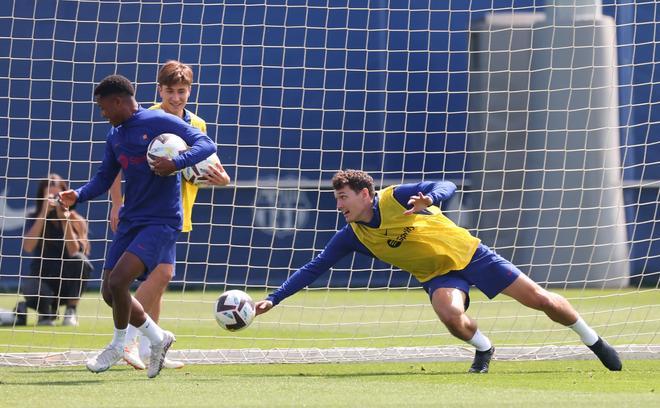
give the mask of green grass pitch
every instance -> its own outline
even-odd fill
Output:
[[[2,393],[2,406],[53,407],[224,407],[355,407],[474,406],[494,407],[528,406],[539,407],[658,407],[660,387],[660,360],[627,361],[622,372],[609,372],[593,361],[494,362],[491,373],[483,375],[466,374],[466,363],[446,363],[410,364],[406,363],[348,364],[206,365],[187,366],[179,370],[165,370],[157,379],[149,380],[144,372],[139,372],[125,366],[115,367],[103,374],[91,374],[82,367],[68,368],[0,368],[0,389]]]
[[[499,406],[618,406],[660,406],[660,360],[625,360],[623,372],[607,372],[597,360],[575,361],[493,361],[489,375],[467,375],[468,362],[220,365],[189,365],[179,370],[165,370],[154,380],[147,379],[146,374],[122,365],[98,375],[87,372],[84,367],[0,367],[0,406],[69,407],[270,406]],[[247,330],[234,334],[220,330],[214,321],[211,311],[217,292],[168,292],[162,315],[162,325],[177,333],[177,349],[210,348],[338,347],[353,346],[369,347],[463,345],[450,336],[434,316],[424,292],[413,290],[365,291],[321,291],[299,293],[259,319]],[[614,344],[656,344],[660,327],[657,317],[657,291],[586,291],[571,290],[562,292],[591,323]],[[110,339],[112,326],[109,309],[95,293],[90,293],[80,302],[81,326],[45,328],[28,325],[22,328],[0,328],[0,353],[35,352],[102,348]],[[531,344],[575,344],[575,335],[536,313],[503,298],[491,303],[476,292],[469,312],[497,345],[522,343]],[[0,308],[12,308],[17,296],[4,294],[0,298]],[[263,298],[264,292],[252,292],[254,299]],[[520,316],[513,321],[500,316]]]

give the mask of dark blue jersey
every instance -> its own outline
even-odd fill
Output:
[[[172,133],[181,137],[191,149],[173,159],[177,169],[188,167],[206,158],[216,152],[216,146],[209,137],[196,128],[191,126],[179,118],[160,110],[148,110],[140,107],[134,115],[118,126],[112,127],[108,133],[103,161],[96,174],[87,184],[76,190],[79,203],[92,199],[108,190],[121,169],[124,175],[125,183],[124,203],[120,213],[120,220],[134,226],[157,224],[166,224],[180,230],[182,226],[181,183],[179,174],[163,177],[157,176],[149,167],[146,157],[148,145],[156,136],[165,133]]]
[[[266,297],[276,305],[286,298],[296,293],[313,282],[345,256],[353,252],[358,252],[373,257],[375,256],[359,241],[350,225],[346,225],[333,236],[322,252],[311,261],[299,269],[284,282],[274,293]],[[454,183],[447,181],[442,182],[425,182],[413,184],[405,184],[397,186],[394,191],[394,197],[402,205],[407,208],[412,208],[408,204],[410,197],[420,192],[432,198],[434,205],[440,206],[442,201],[446,200],[454,194],[456,187]],[[380,226],[381,220],[378,203],[378,196],[375,196],[373,206],[373,219],[366,225],[374,228]]]

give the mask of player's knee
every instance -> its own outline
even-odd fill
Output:
[[[553,294],[545,290],[542,290],[537,292],[532,300],[532,304],[531,307],[537,310],[546,311],[554,311],[557,307],[556,295]]]
[[[121,271],[115,270],[108,278],[107,285],[106,285],[110,293],[111,294],[120,291],[126,290],[130,285],[131,281],[125,278],[125,274],[121,273]]]
[[[153,274],[154,276],[153,277],[157,282],[160,286],[162,286],[166,287],[172,279],[174,274],[173,268],[160,268],[156,270],[155,270]]]
[[[449,308],[437,314],[443,323],[451,332],[458,331],[462,328],[463,318],[462,320],[463,311],[453,308]]]
[[[107,286],[108,285],[103,285],[101,292],[103,299],[107,305],[112,306],[112,296],[110,290]]]

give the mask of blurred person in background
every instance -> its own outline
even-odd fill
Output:
[[[30,269],[30,276],[23,278],[21,288],[25,301],[17,304],[15,325],[27,325],[27,307],[38,311],[37,325],[53,326],[58,317],[59,306],[66,306],[62,322],[64,326],[78,326],[77,306],[86,286],[86,282],[93,268],[87,257],[90,252],[87,220],[72,208],[68,210],[57,202],[56,198],[59,193],[69,189],[68,185],[58,174],[52,173],[38,184],[36,210],[26,219],[26,232],[23,239],[23,251],[33,256]]]

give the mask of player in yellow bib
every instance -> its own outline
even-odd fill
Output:
[[[158,73],[158,91],[163,103],[157,103],[148,109],[160,109],[181,118],[192,126],[206,133],[206,122],[200,117],[185,109],[190,94],[193,81],[193,72],[189,66],[178,61],[171,60],[165,63]],[[137,289],[135,296],[155,323],[159,321],[162,297],[169,283],[175,275],[174,264],[159,264],[146,278]],[[146,337],[140,337],[139,348],[137,339],[138,331],[133,327],[129,325],[124,352],[124,360],[137,369],[146,369],[145,359],[149,354],[149,343]],[[183,215],[183,232],[188,232],[192,230],[192,208],[195,202],[198,190],[197,186],[182,179],[181,188]],[[117,228],[122,207],[121,172],[110,189],[112,204],[110,220],[113,231]],[[229,184],[230,177],[219,163],[207,176],[209,184],[221,186]],[[164,368],[182,368],[184,363],[166,358],[163,364]]]
[[[608,369],[619,371],[622,366],[617,352],[590,327],[585,322],[565,298],[544,289],[522,273],[519,269],[483,244],[466,230],[456,225],[441,213],[441,202],[450,198],[457,188],[452,182],[426,182],[388,187],[375,194],[373,179],[364,171],[348,170],[338,172],[332,180],[338,210],[342,212],[348,224],[336,233],[320,254],[289,277],[275,292],[256,304],[256,315],[267,312],[282,301],[310,284],[347,254],[358,252],[382,260],[410,273],[419,280],[426,291],[436,314],[454,336],[474,346],[475,356],[469,372],[486,373],[495,350],[490,341],[478,328],[476,322],[466,314],[469,303],[469,288],[475,285],[491,299],[500,293],[508,295],[527,307],[543,311],[550,319],[574,330]]]

